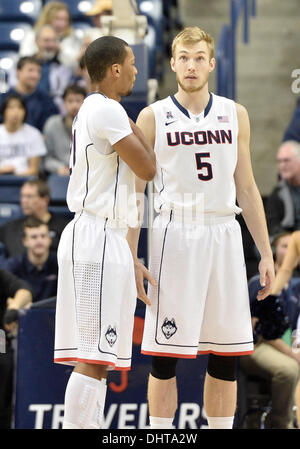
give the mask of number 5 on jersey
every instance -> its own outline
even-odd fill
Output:
[[[212,179],[213,177],[212,164],[206,161],[203,161],[203,159],[208,158],[210,158],[210,153],[206,152],[208,153],[195,153],[197,170],[201,173],[198,173],[198,178],[203,181],[208,181]]]

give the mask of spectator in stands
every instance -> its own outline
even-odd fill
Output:
[[[58,58],[59,54],[60,46],[59,40],[56,32],[51,25],[44,25],[36,31],[36,42],[38,50],[35,56],[40,63],[42,68],[41,77],[38,87],[43,90],[48,92],[61,113],[65,112],[64,111],[62,96],[65,89],[70,82],[73,76],[73,72],[70,67],[68,67],[60,62]]]
[[[283,141],[287,141],[291,140],[295,141],[300,142],[300,99],[298,99],[296,107],[294,111],[290,122],[287,128],[284,133],[283,140]]]
[[[84,88],[88,94],[89,93],[93,91],[92,90],[91,81],[86,67],[84,55],[83,53],[78,63],[77,69],[75,73],[74,79],[74,83]]]
[[[1,106],[1,114],[3,118],[3,124],[0,125],[0,174],[12,174],[22,176],[38,175],[40,162],[40,157],[45,155],[47,151],[42,134],[39,130],[24,122],[26,117],[26,107],[25,103],[19,95],[15,94],[11,94],[5,98]]]
[[[51,240],[48,224],[34,217],[30,217],[24,222],[23,229],[23,244],[26,250],[23,254],[8,259],[5,265],[6,270],[12,273],[29,284],[33,293],[33,302],[38,301],[56,296],[57,290],[57,275],[58,269],[56,252],[50,252]]]
[[[93,25],[92,29],[87,31],[85,35],[89,39],[89,43],[97,38],[103,36],[102,26],[101,19],[103,16],[112,15],[113,11],[113,5],[112,0],[95,0],[94,4],[90,10],[86,12],[86,16],[90,17]]]
[[[60,63],[73,69],[77,66],[78,55],[81,47],[81,39],[76,34],[72,26],[69,9],[66,3],[58,1],[50,1],[45,4],[39,18],[35,24],[33,29],[26,34],[20,45],[19,54],[21,56],[29,56],[35,54],[37,51],[36,38],[36,33],[42,26],[47,24],[52,26],[55,30],[58,36],[60,43],[60,50],[58,58]]]
[[[0,367],[0,429],[8,429],[11,427],[12,410],[13,383],[14,371],[14,353],[12,345],[13,332],[14,324],[4,326],[4,317],[6,310],[17,310],[29,305],[32,300],[32,294],[30,288],[27,283],[16,276],[4,270],[0,269],[0,329],[1,334]],[[4,328],[6,332],[4,334]]]
[[[90,10],[85,13],[91,19],[93,26],[89,29],[85,31],[80,50],[78,57],[78,61],[77,72],[85,69],[84,57],[85,51],[89,44],[94,40],[105,35],[102,29],[101,18],[106,15],[112,15],[113,9],[112,0],[95,0],[94,4]],[[86,72],[84,75],[87,75],[87,70]]]
[[[50,200],[50,190],[47,182],[41,179],[29,179],[23,184],[21,188],[20,203],[24,217],[10,221],[0,226],[0,241],[4,244],[6,251],[6,257],[10,257],[15,256],[24,252],[23,237],[23,225],[27,217],[32,215],[48,224],[49,229],[52,242],[51,246],[51,250],[56,251],[59,242],[60,236],[64,228],[69,221],[69,218],[58,216],[50,212],[48,208]]]
[[[56,32],[51,25],[44,25],[36,31],[36,36],[37,52],[34,56],[41,65],[41,77],[37,87],[45,92],[48,92],[61,113],[65,112],[64,111],[62,96],[64,90],[73,78],[73,71],[68,67],[60,63],[58,58],[60,47],[60,43]],[[9,77],[9,85],[13,87],[16,83],[16,71],[11,69]]]
[[[271,193],[266,204],[266,214],[269,232],[271,237],[285,230],[292,231],[300,229],[300,143],[293,141],[286,141],[280,145],[277,155],[278,170],[280,179],[278,184]]]
[[[26,122],[42,131],[45,121],[52,115],[59,113],[58,109],[48,94],[37,87],[40,81],[41,75],[41,65],[37,59],[33,57],[24,57],[19,60],[17,64],[17,68],[16,72],[17,76],[17,82],[15,86],[10,88],[8,91],[0,96],[0,104],[4,101],[5,97],[10,94],[15,93],[20,95],[24,101],[27,109]]]
[[[63,95],[65,115],[58,114],[49,118],[46,123],[43,132],[47,149],[47,154],[44,161],[44,168],[46,172],[61,175],[69,175],[70,144],[71,140],[72,123],[76,115],[86,96],[86,91],[81,87],[77,85],[69,85],[65,90]]]
[[[293,407],[296,399],[295,395],[300,373],[300,354],[292,350],[291,331],[296,328],[300,309],[300,279],[292,279],[286,284],[278,297],[269,297],[263,301],[257,301],[257,295],[261,286],[258,274],[248,281],[255,346],[253,354],[240,358],[240,367],[246,374],[259,376],[270,382],[271,392],[272,408],[265,427],[284,429],[293,428]],[[284,233],[277,236],[273,242],[276,276],[282,266],[291,237],[291,233]]]

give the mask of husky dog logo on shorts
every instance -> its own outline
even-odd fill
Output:
[[[167,339],[168,339],[174,335],[176,333],[177,329],[177,327],[174,318],[173,318],[170,320],[169,321],[166,317],[161,328],[163,333]]]
[[[110,325],[109,325],[107,330],[105,334],[105,337],[110,346],[112,347],[115,343],[117,339],[117,335],[115,326],[113,329]]]

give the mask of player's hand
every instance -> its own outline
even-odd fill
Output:
[[[158,286],[155,280],[152,276],[147,268],[138,260],[137,259],[134,263],[137,292],[137,297],[147,305],[151,305],[151,303],[145,291],[144,284],[144,279],[147,279],[150,284],[154,286]]]
[[[259,301],[264,299],[271,294],[275,278],[274,264],[273,259],[267,258],[262,258],[259,264],[260,282],[262,289],[260,289],[257,295],[257,300]]]

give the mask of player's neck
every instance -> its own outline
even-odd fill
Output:
[[[178,91],[175,95],[176,100],[186,109],[192,113],[196,115],[201,113],[206,107],[209,101],[210,96],[207,85],[200,90],[195,92],[187,92],[183,90],[179,85],[178,87]]]
[[[92,92],[97,92],[104,95],[109,98],[113,99],[119,102],[121,101],[121,99],[120,95],[117,94],[111,83],[101,82],[103,83],[97,84],[92,84]]]

